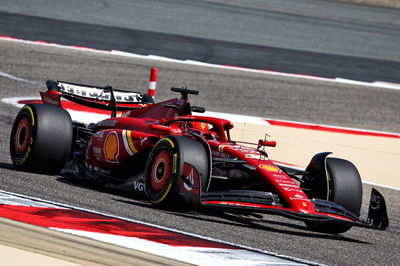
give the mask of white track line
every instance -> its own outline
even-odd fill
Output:
[[[364,181],[361,183],[367,184],[372,186],[376,186],[388,189],[394,190],[396,191],[400,191],[400,188],[390,186],[386,185],[384,185],[376,183],[365,181]]]
[[[38,82],[21,78],[17,77],[7,73],[3,72],[0,71],[0,76],[13,80],[20,82],[21,82],[25,83],[30,84],[41,87],[44,87],[44,85]]]

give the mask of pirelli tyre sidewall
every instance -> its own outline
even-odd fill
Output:
[[[362,203],[362,187],[361,178],[357,169],[350,161],[338,158],[327,158],[326,160],[327,172],[329,184],[329,191],[327,200],[334,202],[342,206],[347,210],[358,216],[359,216]],[[306,222],[306,225],[310,228],[316,231],[335,234],[348,231],[353,226],[344,224],[330,223],[320,223]],[[326,189],[325,187],[320,189]]]
[[[181,171],[180,160],[178,152],[179,150],[177,146],[178,145],[174,137],[168,136],[158,141],[151,152],[146,166],[144,187],[146,195],[153,205],[165,207],[177,199],[178,189],[178,178]]]
[[[59,172],[64,166],[70,155],[73,138],[73,131],[71,118],[69,114],[66,110],[53,106],[42,104],[27,104],[19,112],[15,120],[11,131],[10,140],[10,154],[13,164],[20,170],[36,172],[48,174],[54,174]]]

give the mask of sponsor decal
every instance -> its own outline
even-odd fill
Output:
[[[278,183],[284,185],[282,184],[286,184],[295,185],[297,187],[299,187],[296,183],[290,180],[291,181],[287,180],[282,180],[281,179],[277,180]]]
[[[303,193],[303,191],[302,190],[298,188],[299,189],[294,188],[286,187],[281,188],[284,189],[286,191],[290,192],[294,192]]]
[[[143,192],[144,190],[144,183],[138,181],[134,181],[133,186],[135,191],[138,191]]]
[[[191,184],[189,186],[186,181],[185,183],[184,181],[184,187],[187,191],[191,191],[194,187],[195,183],[194,182],[194,176],[193,169],[192,167],[188,176],[186,176],[186,180]]]
[[[267,170],[271,172],[281,172],[281,169],[276,166],[270,165],[264,164],[266,165],[260,165],[261,168]]]
[[[111,131],[106,137],[103,148],[106,161],[109,162],[114,163],[118,163],[119,147],[118,135],[117,134],[115,131]]]
[[[42,97],[43,101],[45,104],[54,105],[58,106],[59,104],[59,102],[58,101],[53,99],[49,97],[43,97],[43,99]]]
[[[228,148],[239,151],[251,153],[254,152],[254,149],[244,146],[236,145],[235,145],[219,145],[218,148],[219,151],[222,152],[223,152],[225,148]]]
[[[307,203],[305,202],[312,202],[308,199],[301,199],[294,197],[290,197],[289,200],[300,200],[302,205],[305,207],[307,206]]]
[[[111,96],[110,92],[104,92],[103,89],[99,88],[82,86],[65,83],[59,82],[60,91],[66,93],[75,95],[87,98],[98,100],[111,101]],[[114,96],[117,102],[140,102],[141,95],[139,93],[129,92],[125,92],[113,91]]]
[[[172,128],[170,131],[170,133],[177,134],[182,133],[182,130],[178,128]]]
[[[288,184],[280,183],[281,186],[290,187],[298,188],[300,186],[293,184]]]
[[[272,176],[278,179],[283,179],[287,181],[288,177],[287,179],[287,176],[280,174],[273,174]]]
[[[293,184],[293,182],[289,181],[285,179],[286,180],[279,179],[275,179],[276,182],[280,184],[283,183],[288,183]]]
[[[112,119],[106,119],[108,120],[103,120],[99,122],[98,122],[97,126],[102,127],[114,127],[117,123],[119,121]]]
[[[245,158],[257,159],[261,159],[262,155],[260,154],[252,153],[248,153],[250,154],[245,154]]]
[[[178,154],[174,153],[172,159],[172,172],[174,175],[177,171],[177,155]]]
[[[296,185],[296,187],[298,187],[297,183],[296,183],[290,178],[284,175],[280,174],[272,174],[273,178],[274,176],[275,181],[279,183],[280,184],[285,184]]]
[[[213,156],[223,158],[230,158],[232,157],[228,154],[212,150],[211,152]]]
[[[144,142],[149,138],[147,137],[144,138],[140,137],[140,146],[143,146],[143,142]]]

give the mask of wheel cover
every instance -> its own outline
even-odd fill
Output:
[[[154,162],[151,169],[151,174],[150,178],[151,182],[151,187],[154,192],[158,193],[165,189],[168,185],[172,171],[171,170],[171,158],[170,154],[167,150],[163,150],[159,152],[155,158]]]
[[[26,151],[29,144],[30,136],[30,125],[29,121],[27,117],[23,117],[19,122],[15,132],[14,139],[14,145],[15,153],[18,155],[23,155]]]

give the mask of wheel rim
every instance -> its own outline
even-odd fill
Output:
[[[30,125],[29,121],[27,117],[23,117],[19,122],[15,132],[14,141],[14,147],[16,155],[20,155],[24,154],[29,144],[30,134]]]
[[[161,150],[157,155],[152,166],[151,171],[151,187],[154,192],[158,193],[160,192],[167,187],[171,174],[171,160],[170,153],[166,150]]]

